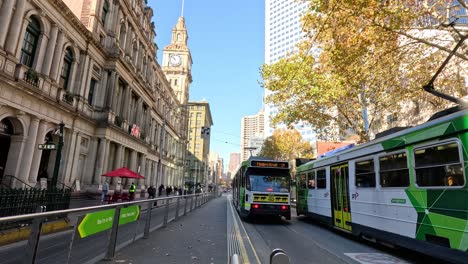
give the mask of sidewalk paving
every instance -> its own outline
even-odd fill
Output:
[[[117,252],[113,261],[100,261],[101,264],[117,263],[130,264],[144,263],[185,264],[224,264],[228,263],[227,248],[227,231],[226,227],[227,221],[227,200],[225,195],[210,201],[196,210],[191,212],[175,221],[169,223],[166,228],[159,229],[151,233],[149,239],[141,239],[121,250]]]

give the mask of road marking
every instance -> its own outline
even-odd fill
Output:
[[[345,255],[351,258],[360,263],[365,264],[410,264],[410,263],[393,256],[387,254],[379,253],[345,253]]]
[[[250,239],[246,230],[242,222],[239,217],[239,215],[235,212],[234,211],[231,197],[228,197],[228,203],[229,203],[233,219],[235,232],[240,245],[240,251],[241,257],[245,264],[250,264],[250,260],[249,260],[243,239],[243,238],[240,231],[239,225],[241,226],[247,240],[258,264],[261,264],[261,262]]]

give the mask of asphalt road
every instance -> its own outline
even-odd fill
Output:
[[[284,219],[259,218],[249,221],[241,221],[232,209],[227,195],[211,201],[176,221],[170,222],[166,228],[159,228],[162,224],[164,216],[164,207],[153,209],[152,214],[152,229],[158,231],[150,233],[150,239],[140,239],[147,213],[143,209],[139,221],[121,226],[119,230],[117,253],[112,262],[102,261],[106,251],[110,231],[104,232],[82,239],[75,239],[71,246],[73,232],[69,231],[43,237],[39,245],[38,263],[74,263],[121,263],[125,264],[148,263],[186,263],[201,264],[228,263],[229,255],[228,247],[233,244],[231,227],[235,225],[238,238],[242,241],[248,256],[249,263],[269,263],[270,252],[277,247],[283,249],[289,257],[291,264],[316,263],[324,264],[333,263],[376,263],[380,264],[405,263],[441,263],[432,258],[406,250],[379,245],[359,239],[319,224],[305,217],[296,217],[293,210],[291,222]],[[20,263],[26,247],[24,242],[0,248],[0,263]],[[169,219],[175,217],[175,205],[171,205]],[[183,213],[184,203],[180,203],[179,216]]]

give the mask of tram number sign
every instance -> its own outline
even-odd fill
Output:
[[[55,150],[57,146],[56,145],[52,143],[53,144],[48,143],[50,144],[38,144],[38,149],[45,150]]]

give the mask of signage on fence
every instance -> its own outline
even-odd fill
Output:
[[[57,146],[53,143],[49,143],[47,144],[38,144],[38,149],[45,150],[55,150]]]
[[[113,219],[114,217],[115,209],[106,210],[87,214],[78,225],[78,231],[81,238],[82,238],[104,231],[112,228]],[[120,209],[119,224],[120,225],[126,224],[137,220],[139,216],[140,210],[139,206],[135,205]]]

